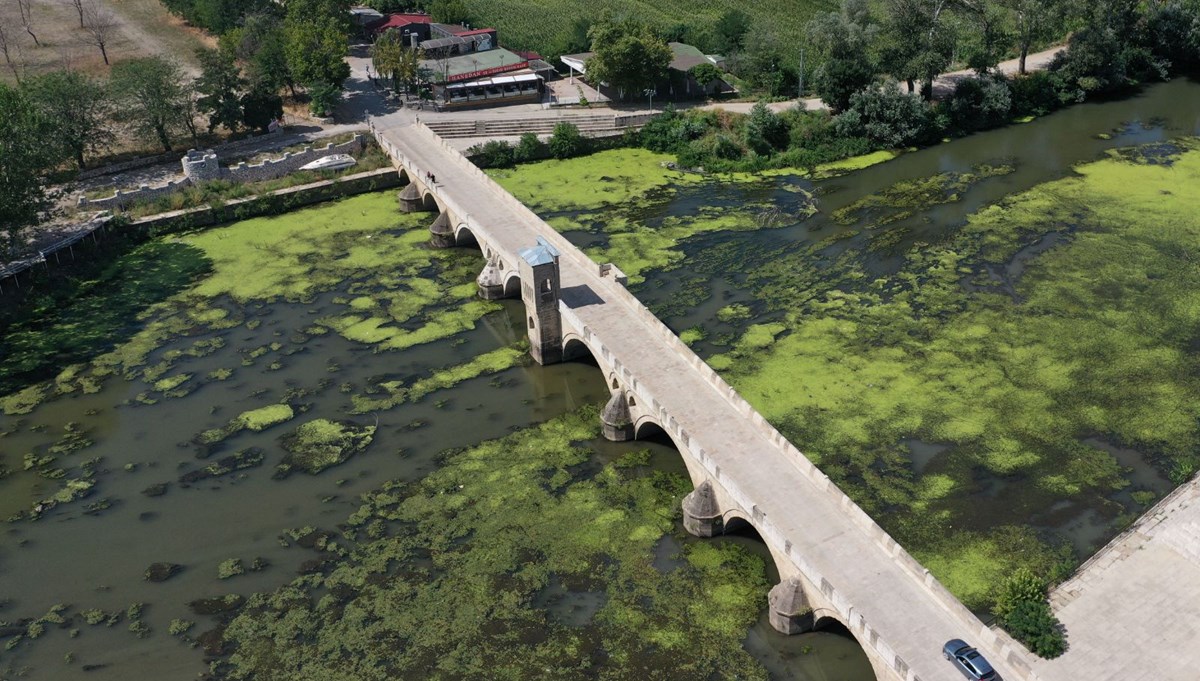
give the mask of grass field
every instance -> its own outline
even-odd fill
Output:
[[[562,36],[567,34],[577,19],[597,19],[605,9],[617,16],[631,16],[660,28],[680,24],[688,26],[692,35],[710,32],[721,15],[730,9],[739,9],[752,18],[753,26],[746,40],[751,41],[756,31],[776,30],[785,37],[800,39],[806,22],[817,12],[833,9],[838,5],[834,0],[757,0],[753,2],[739,2],[735,0],[713,0],[706,2],[691,0],[596,0],[584,3],[577,0],[466,0],[465,4],[475,21],[498,29],[501,43],[514,48],[550,52]]]

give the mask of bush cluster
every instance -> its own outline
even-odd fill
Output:
[[[596,150],[596,143],[583,135],[575,125],[563,122],[556,125],[548,142],[542,142],[535,133],[529,132],[522,135],[515,146],[502,140],[494,140],[470,147],[465,154],[480,168],[507,168],[519,163],[549,158],[564,159],[585,155]]]
[[[993,613],[1003,628],[1037,655],[1048,659],[1057,657],[1065,651],[1065,639],[1061,624],[1051,611],[1046,599],[1047,586],[1045,581],[1026,568],[1019,568],[998,586]]]

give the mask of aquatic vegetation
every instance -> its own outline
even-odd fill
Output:
[[[779,227],[802,220],[815,211],[810,194],[800,187],[792,187],[800,198],[797,209],[783,214],[773,202],[746,203],[734,210],[701,202],[689,215],[668,215],[647,225],[644,217],[682,192],[731,186],[757,187],[763,184],[765,174],[736,173],[714,177],[682,172],[665,167],[669,157],[640,149],[617,149],[575,159],[524,164],[513,169],[488,171],[496,181],[540,214],[560,232],[585,231],[601,233],[607,237],[602,245],[587,245],[584,249],[595,262],[614,262],[628,277],[631,285],[644,281],[644,271],[672,269],[684,259],[679,244],[698,235],[721,231],[743,231]]]
[[[354,395],[352,414],[360,414],[390,409],[405,402],[416,401],[431,393],[451,387],[469,379],[497,373],[529,362],[527,341],[523,340],[515,346],[504,347],[482,354],[463,364],[438,370],[407,385],[401,381],[385,381],[369,388],[366,395]]]
[[[307,528],[288,534],[294,541],[308,541],[327,561],[325,570],[300,577],[272,593],[254,594],[225,630],[224,639],[233,651],[216,669],[220,679],[251,679],[270,673],[298,678],[349,675],[362,680],[483,674],[491,678],[627,678],[635,674],[659,678],[767,678],[739,643],[757,616],[767,587],[762,561],[731,544],[691,543],[684,546],[681,567],[666,573],[654,569],[655,544],[676,527],[679,498],[688,491],[687,479],[645,471],[645,456],[600,468],[584,467],[592,452],[583,444],[599,436],[596,408],[589,408],[448,456],[441,468],[415,484],[392,483],[368,494],[340,537]],[[538,603],[553,584],[567,595],[604,591],[592,615],[568,621]]]
[[[257,467],[263,463],[264,457],[262,450],[255,448],[248,448],[222,458],[210,464],[199,470],[190,471],[179,476],[179,482],[186,486],[201,480],[223,476],[235,472]]]
[[[822,164],[816,167],[810,175],[815,179],[822,179],[835,177],[855,171],[860,170],[892,160],[899,156],[901,152],[893,150],[881,150],[867,154],[853,157],[838,161]]]
[[[1200,152],[1186,140],[1166,162],[1142,163],[1121,154],[1076,168],[1076,175],[1039,186],[976,212],[961,230],[940,243],[914,246],[896,274],[879,280],[866,276],[857,251],[847,251],[818,268],[816,247],[785,254],[750,276],[760,300],[783,310],[783,324],[752,326],[731,350],[710,363],[968,604],[986,606],[991,585],[1022,564],[1044,576],[1062,557],[1031,534],[1018,536],[996,522],[1024,523],[1064,498],[1085,505],[1129,486],[1126,473],[1110,453],[1081,441],[1094,435],[1144,453],[1163,470],[1195,470],[1200,461],[1200,389],[1193,350],[1200,317],[1196,296],[1200,273],[1188,265],[1188,253],[1200,246],[1200,197],[1191,189],[1200,178]],[[854,209],[902,208],[915,195],[927,202],[959,192],[940,176],[858,203]],[[915,439],[945,447],[918,472],[906,443]],[[1070,235],[1026,256],[1026,247],[1065,230]]]
[[[359,425],[348,421],[333,421],[321,418],[303,424],[294,432],[281,438],[281,445],[288,453],[277,468],[276,477],[285,477],[296,469],[315,475],[330,467],[343,463],[352,456],[365,450],[372,441],[376,427]]]
[[[225,560],[218,566],[217,575],[218,579],[224,580],[245,573],[246,570],[240,559],[233,558]]]
[[[549,160],[520,166],[514,169],[487,171],[499,184],[535,211],[591,210],[638,201],[650,191],[672,192],[679,186],[697,181],[701,176],[668,169],[665,164],[674,161],[673,156],[634,148],[624,148],[566,160]]]
[[[196,441],[201,444],[210,445],[220,442],[244,430],[261,431],[273,426],[291,420],[295,415],[293,408],[287,404],[274,404],[245,412],[232,419],[223,428],[205,430],[196,436]]]
[[[168,634],[174,636],[185,636],[194,626],[196,622],[185,619],[175,618],[170,623],[168,627]]]
[[[943,173],[918,180],[899,182],[879,193],[865,197],[833,212],[831,218],[839,224],[852,225],[864,218],[868,218],[873,229],[913,216],[914,212],[935,205],[959,200],[961,193],[974,184],[983,180],[1012,173],[1015,169],[1010,166],[978,165],[969,173]]]

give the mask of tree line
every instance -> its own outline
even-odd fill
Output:
[[[285,7],[235,3],[239,8],[256,10],[237,15],[236,25],[224,26],[216,48],[199,50],[200,75],[191,80],[178,62],[166,57],[150,57],[114,62],[106,79],[71,70],[62,70],[20,79],[15,87],[0,83],[0,236],[0,253],[16,248],[25,229],[45,219],[55,197],[47,177],[68,163],[81,170],[98,155],[110,149],[120,133],[170,152],[183,138],[196,145],[204,126],[210,134],[221,128],[235,134],[245,129],[264,131],[284,113],[281,93],[306,88],[311,98],[311,108],[321,116],[331,111],[350,72],[347,62],[349,22],[346,4],[343,0],[288,0]],[[190,5],[188,11],[201,18],[209,10]]]
[[[1015,118],[1043,115],[1064,106],[1094,98],[1117,96],[1176,74],[1200,73],[1200,6],[1193,0],[1146,4],[1133,0],[1098,0],[1089,8],[1062,51],[1043,70],[1009,77],[995,69],[995,56],[975,62],[975,75],[957,81],[952,91],[939,101],[931,101],[933,77],[924,64],[947,65],[943,60],[914,50],[902,61],[886,36],[887,16],[875,17],[863,0],[845,0],[842,10],[815,18],[809,29],[824,51],[822,64],[815,70],[814,90],[832,110],[808,112],[797,109],[778,114],[761,105],[744,118],[713,111],[673,112],[654,119],[643,129],[639,142],[652,150],[674,153],[684,166],[712,170],[752,170],[770,167],[810,167],[873,151],[934,143],[944,138],[1007,124]]]
[[[224,84],[223,92],[253,92],[256,96],[271,97],[286,89],[294,96],[301,87],[310,97],[310,111],[319,116],[330,115],[340,98],[344,83],[351,73],[345,58],[348,54],[350,29],[349,0],[193,0],[162,0],[169,11],[191,23],[219,36],[219,49],[202,55],[201,64],[209,79]],[[222,107],[221,124],[236,122],[234,97],[214,103]]]

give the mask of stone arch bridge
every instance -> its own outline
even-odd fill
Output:
[[[684,525],[693,535],[714,536],[732,522],[752,525],[769,549],[782,578],[769,595],[770,623],[783,633],[799,633],[833,620],[845,626],[862,646],[879,680],[962,681],[959,672],[940,655],[944,642],[961,637],[982,650],[1006,680],[1035,680],[1027,651],[1007,635],[982,623],[648,310],[625,287],[625,276],[614,266],[594,262],[422,124],[381,116],[370,121],[371,130],[407,184],[399,195],[400,211],[428,211],[432,246],[477,246],[484,257],[477,288],[483,298],[519,297],[523,301],[532,356],[544,365],[591,353],[604,375],[612,396],[600,415],[606,438],[631,440],[661,430],[676,444],[695,488],[683,501]]]

